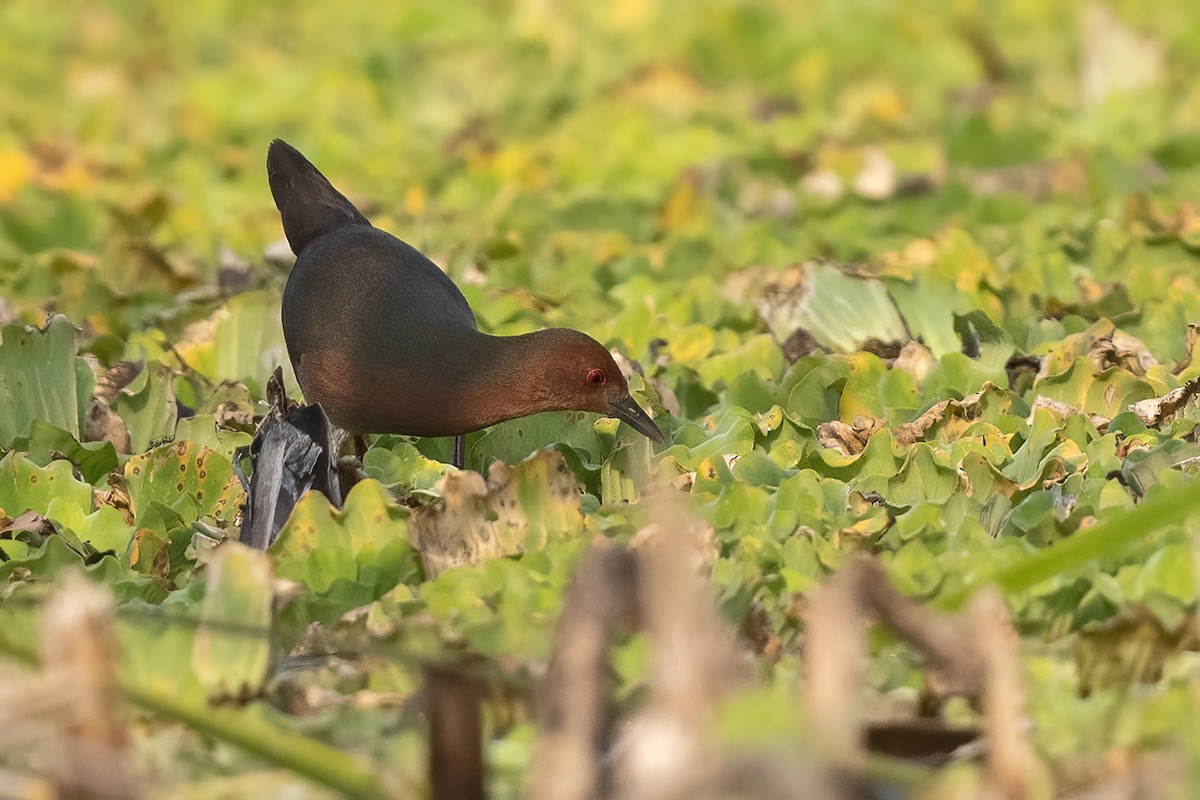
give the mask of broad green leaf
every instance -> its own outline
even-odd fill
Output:
[[[53,461],[45,467],[40,467],[21,454],[10,452],[0,460],[0,511],[8,516],[15,517],[28,510],[45,515],[52,502],[57,502],[60,508],[69,508],[87,513],[92,509],[92,488],[75,478],[71,463],[63,460]]]
[[[84,361],[76,357],[75,329],[65,317],[55,315],[44,330],[26,329],[16,325],[8,325],[0,329],[0,407],[5,411],[0,416],[0,447],[9,448],[18,437],[29,435],[31,423],[38,420],[63,430],[78,439],[81,433],[93,382],[91,372]]]
[[[192,651],[192,667],[210,699],[246,699],[257,694],[266,678],[271,656],[269,630],[271,625],[273,596],[271,563],[267,555],[234,542],[228,542],[219,548],[207,565],[206,588]]]
[[[150,362],[114,402],[113,408],[127,424],[133,453],[143,453],[153,444],[171,438],[175,431],[177,412],[176,400],[173,388],[174,374],[171,368],[159,362]]]
[[[409,559],[408,528],[409,512],[395,504],[379,481],[365,480],[355,485],[347,497],[341,511],[337,512],[319,492],[308,492],[296,506],[270,551],[276,575],[300,582],[315,594],[328,594],[339,582],[362,583],[380,594],[413,574]]]
[[[770,305],[764,309],[767,324],[778,341],[783,341],[799,328],[807,330],[821,343],[839,352],[852,352],[871,339],[886,342],[907,341],[909,337],[897,310],[883,284],[874,279],[852,276],[831,265],[812,263],[803,266],[803,278],[793,297]]]
[[[372,445],[363,458],[363,471],[368,477],[379,481],[389,489],[403,493],[417,492],[430,494],[438,480],[452,468],[447,465],[425,457],[412,443],[395,437],[385,437]]]
[[[44,465],[56,459],[65,459],[76,467],[86,482],[94,485],[100,483],[112,471],[117,468],[119,461],[115,448],[108,442],[93,442],[81,443],[67,431],[53,426],[39,419],[31,422],[28,438],[19,438],[14,444],[14,449],[24,451],[31,460]]]
[[[156,503],[179,514],[179,523],[186,524],[201,518],[211,518],[219,524],[230,524],[244,501],[244,492],[234,473],[229,459],[197,443],[178,441],[132,457],[125,463],[124,474],[132,502],[132,507],[139,526],[147,524],[153,515],[161,517],[161,513],[155,510]]]

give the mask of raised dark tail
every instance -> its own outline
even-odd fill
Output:
[[[281,217],[285,234],[294,253],[298,256],[311,241],[342,226],[354,224],[370,225],[369,220],[359,212],[349,200],[334,188],[321,172],[297,149],[280,139],[275,139],[269,146],[267,158],[267,171],[270,188]]]

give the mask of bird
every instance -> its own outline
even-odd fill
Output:
[[[480,331],[470,305],[450,277],[418,249],[374,225],[296,148],[278,138],[268,146],[267,180],[289,244],[296,257],[283,292],[281,317],[286,349],[306,402],[319,404],[333,424],[356,436],[387,433],[455,438],[454,464],[463,467],[465,434],[517,417],[553,410],[589,411],[617,418],[656,443],[665,442],[661,429],[629,393],[627,381],[608,350],[591,336],[571,328],[551,328],[513,336],[497,336]]]

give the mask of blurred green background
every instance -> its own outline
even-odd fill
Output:
[[[1117,215],[1129,193],[1152,186],[1167,204],[1193,191],[1200,154],[1200,16],[1188,2],[1114,3],[1113,12],[1149,44],[1088,32],[1084,2],[686,2],[626,0],[609,4],[465,2],[330,5],[257,2],[65,2],[7,2],[0,10],[0,283],[9,315],[35,322],[48,305],[119,334],[181,311],[171,293],[216,285],[221,252],[256,263],[280,232],[263,175],[264,147],[276,135],[300,147],[380,224],[428,252],[457,278],[469,273],[490,288],[533,291],[525,321],[517,309],[481,310],[490,326],[530,327],[541,312],[621,337],[641,356],[652,333],[633,319],[607,324],[625,303],[619,285],[644,275],[667,297],[697,276],[719,277],[746,264],[780,266],[820,255],[851,261],[879,257],[917,238],[960,225],[988,249],[1022,261],[1039,258],[1037,236],[1048,229],[1067,237],[1099,216]],[[934,191],[895,196],[896,184],[853,196],[867,146],[880,148],[902,189],[928,182]],[[840,175],[848,192],[805,191],[804,177]],[[1064,165],[1045,174],[978,173],[1047,162]],[[1053,278],[1029,274],[1028,293],[1056,294]],[[1029,213],[1029,189],[1037,196],[1068,196]],[[250,282],[275,286],[279,272],[255,271]],[[1094,80],[1080,73],[1090,58]]]

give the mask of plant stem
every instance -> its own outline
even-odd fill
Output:
[[[182,722],[201,733],[235,745],[268,761],[352,797],[373,798],[385,796],[375,776],[352,756],[306,736],[272,725],[265,720],[240,711],[218,708],[181,700],[169,692],[131,686],[123,682],[123,689],[127,697],[138,706]]]
[[[374,774],[351,756],[314,739],[277,726],[245,712],[211,707],[206,704],[182,700],[169,692],[137,686],[122,678],[121,689],[128,699],[141,708],[179,721],[201,733],[237,746],[270,762],[351,797],[376,798],[386,796]],[[34,666],[40,662],[35,647],[26,638],[6,635],[0,630],[0,652]]]
[[[1143,502],[1093,527],[1077,531],[1069,537],[1036,551],[1013,559],[981,574],[958,589],[937,599],[937,606],[948,609],[957,608],[984,585],[995,584],[1007,594],[1023,591],[1060,574],[1078,569],[1094,560],[1116,556],[1162,528],[1184,522],[1188,516],[1200,510],[1200,480],[1193,480],[1185,485],[1151,492]]]

